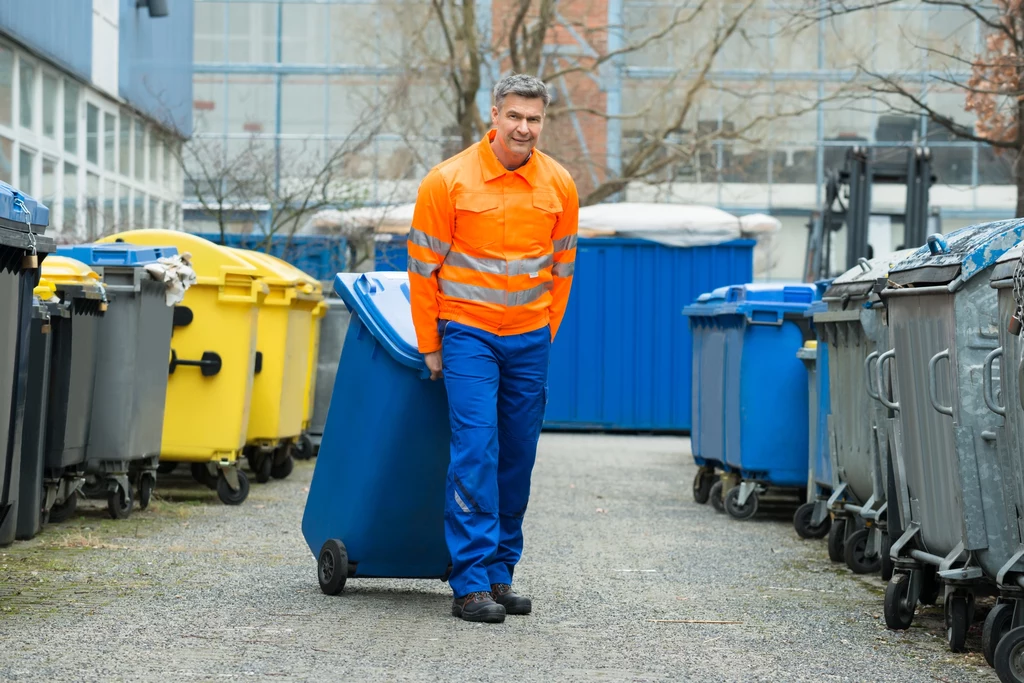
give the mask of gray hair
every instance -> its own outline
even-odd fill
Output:
[[[500,110],[507,95],[511,94],[530,99],[542,99],[545,107],[549,105],[551,98],[547,87],[544,82],[533,76],[525,74],[511,74],[498,81],[493,88],[493,97],[494,105]]]

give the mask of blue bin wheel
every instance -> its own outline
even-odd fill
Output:
[[[700,504],[704,504],[708,502],[710,491],[714,483],[714,471],[704,468],[700,468],[695,476],[693,483],[693,492],[694,500]]]
[[[799,507],[794,515],[793,522],[795,530],[800,537],[806,539],[820,539],[825,537],[829,532],[831,528],[831,518],[827,517],[818,525],[812,525],[811,521],[814,513],[815,503],[811,502],[803,504]]]
[[[999,603],[994,606],[988,614],[984,623],[982,637],[983,653],[988,664],[994,667],[996,649],[1004,636],[1009,632],[1012,626],[1013,608],[1013,603]]]
[[[959,653],[964,651],[966,643],[967,634],[970,624],[969,620],[970,604],[974,598],[969,594],[960,594],[954,593],[947,598],[945,605],[945,615],[947,630],[947,641],[950,651]]]
[[[899,573],[894,575],[887,586],[884,601],[884,614],[886,625],[890,630],[904,630],[909,629],[913,621],[916,606],[910,593],[910,575],[906,573]]]
[[[872,557],[868,555],[869,530],[865,528],[856,531],[847,539],[844,548],[844,558],[848,567],[856,574],[871,574],[880,571],[881,560],[879,556]]]
[[[709,492],[709,499],[713,507],[717,512],[722,513],[725,511],[723,498],[722,496],[723,484],[721,479],[713,484]]]
[[[323,593],[334,596],[340,594],[343,590],[348,577],[349,568],[347,551],[343,543],[337,539],[328,539],[322,547],[318,557],[318,578],[320,587]]]
[[[994,660],[994,666],[999,679],[1004,683],[1024,683],[1024,627],[1018,627],[1009,631],[1000,641],[995,651]]]
[[[115,490],[109,493],[107,498],[108,506],[108,512],[113,519],[120,520],[128,518],[131,514],[134,504],[131,489],[118,485]]]
[[[839,518],[833,522],[828,535],[828,554],[831,561],[838,563],[845,561],[845,548],[847,520],[843,518]]]
[[[218,476],[216,485],[218,496],[223,503],[227,505],[239,505],[245,501],[249,493],[250,487],[248,478],[241,469],[237,469],[237,474],[239,486],[237,490],[232,489],[222,471]]]
[[[737,520],[747,520],[753,517],[757,512],[759,505],[759,498],[756,491],[752,492],[745,503],[741,506],[739,503],[740,486],[732,487],[724,500],[725,511],[732,517]]]

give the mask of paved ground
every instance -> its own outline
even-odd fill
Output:
[[[969,644],[976,653],[957,656],[946,651],[939,609],[926,610],[907,634],[887,632],[881,620],[881,580],[859,578],[828,562],[824,541],[799,541],[789,521],[792,508],[748,522],[736,522],[694,503],[689,489],[693,473],[686,439],[546,434],[543,438],[527,526],[527,553],[517,573],[517,587],[534,598],[536,614],[493,626],[467,624],[449,617],[450,595],[439,581],[352,580],[341,597],[328,598],[317,587],[314,562],[298,530],[313,464],[301,464],[289,480],[255,487],[246,506],[228,509],[183,476],[161,478],[163,498],[125,522],[114,523],[98,505],[36,539],[0,551],[0,680],[193,680],[498,681],[995,681],[980,654],[980,623],[973,627]],[[699,624],[657,620],[703,620],[741,623]]]

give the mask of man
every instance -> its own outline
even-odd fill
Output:
[[[522,525],[546,402],[549,350],[563,316],[570,291],[577,237],[578,197],[572,178],[559,164],[536,149],[550,97],[544,83],[531,76],[515,75],[503,79],[493,88],[492,130],[477,144],[432,169],[420,186],[408,247],[412,314],[420,350],[434,380],[443,376],[449,400],[452,435],[445,504],[445,531],[453,568],[449,579],[454,595],[452,615],[469,621],[501,623],[507,614],[529,614],[532,601],[512,591],[513,572],[523,548]]]

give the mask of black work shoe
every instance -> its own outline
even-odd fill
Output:
[[[496,603],[489,592],[474,592],[453,600],[452,615],[467,621],[490,623],[502,623],[506,615],[506,607]]]
[[[507,615],[523,615],[530,614],[532,610],[532,604],[530,599],[519,595],[514,592],[509,584],[491,584],[491,595],[496,603],[504,607]]]

